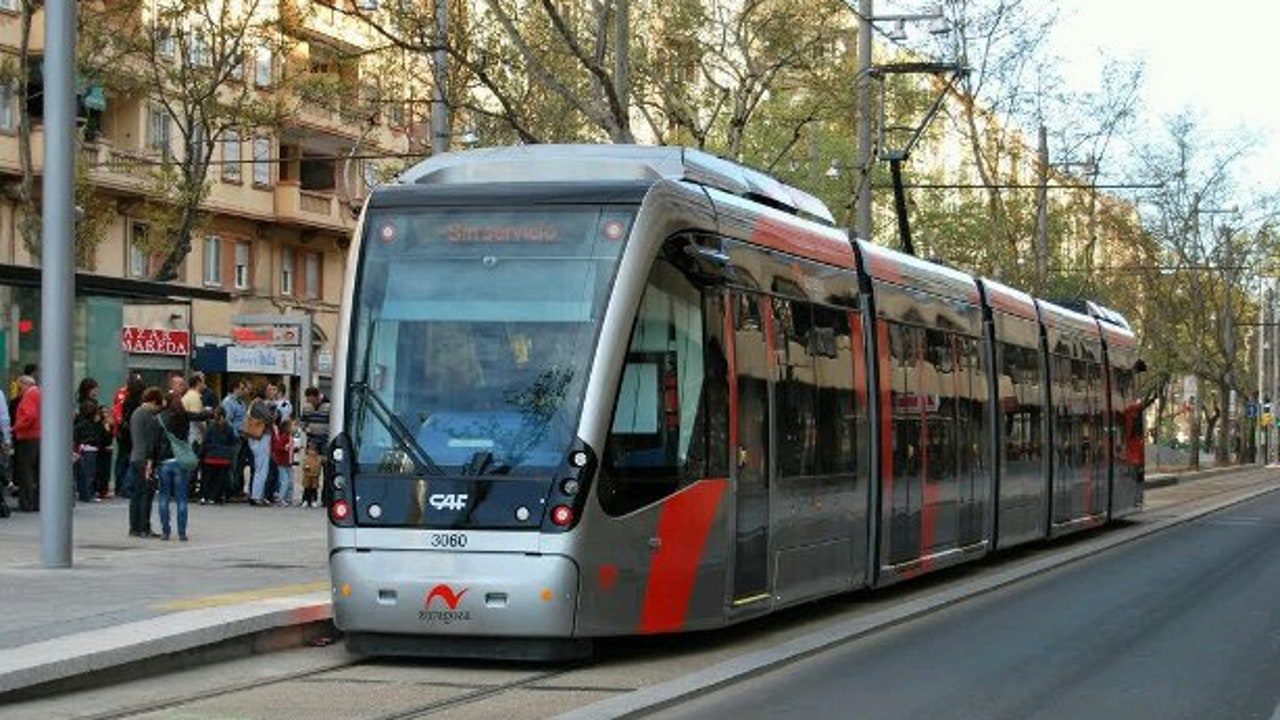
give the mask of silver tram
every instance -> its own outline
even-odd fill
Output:
[[[1135,337],[1120,315],[1091,303],[1072,309],[871,244],[849,241],[820,201],[760,173],[691,149],[623,146],[531,146],[465,152],[432,158],[370,195],[350,252],[342,308],[326,481],[333,492],[329,539],[335,621],[355,650],[372,653],[555,658],[583,653],[592,637],[685,631],[723,626],[832,593],[891,583],[1001,549],[1098,525],[1132,512],[1142,503],[1143,449]]]

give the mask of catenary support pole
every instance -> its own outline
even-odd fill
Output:
[[[872,30],[873,0],[859,0],[858,38],[857,107],[858,159],[858,194],[856,200],[855,232],[857,237],[870,241],[872,229],[872,192],[871,173],[874,163],[872,141],[873,128],[871,67],[872,63]]]
[[[40,376],[42,421],[39,454],[42,564],[48,568],[72,566],[72,467],[71,454],[73,305],[75,277],[74,252],[75,72],[75,23],[76,1],[72,0],[51,0],[45,5],[44,104],[44,167],[42,192]]]
[[[440,47],[434,54],[433,98],[431,119],[432,139],[432,154],[436,155],[448,152],[450,148],[451,134],[450,110],[448,104],[448,52],[445,48],[450,41],[449,0],[436,0],[436,32]]]

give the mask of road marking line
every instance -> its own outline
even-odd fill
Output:
[[[254,601],[308,594],[329,589],[329,583],[325,581],[320,582],[302,583],[212,595],[166,602],[149,606],[153,609],[172,611],[179,611],[208,608],[246,603]]]

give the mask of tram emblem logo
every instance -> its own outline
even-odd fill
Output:
[[[469,611],[456,609],[464,596],[468,591],[468,587],[455,592],[453,588],[445,584],[438,584],[429,591],[424,601],[423,609],[419,613],[419,620],[447,625],[457,622],[471,621],[471,615]],[[448,610],[432,610],[431,605],[438,598]]]
[[[443,584],[439,584],[432,588],[427,595],[424,603],[424,607],[429,608],[432,601],[439,597],[450,610],[455,610],[462,598],[467,592],[469,588],[464,588],[459,592],[455,592],[450,586]]]
[[[465,509],[469,498],[469,494],[440,493],[430,495],[428,501],[431,506],[438,510],[461,510]]]

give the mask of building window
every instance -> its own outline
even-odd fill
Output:
[[[253,142],[253,181],[255,185],[266,186],[271,184],[271,164],[270,160],[271,150],[271,139],[264,136],[256,136]]]
[[[250,265],[250,245],[246,242],[236,242],[235,248],[234,285],[236,290],[247,290],[249,287]]]
[[[403,104],[399,102],[391,102],[387,104],[388,125],[392,127],[403,127],[405,124],[405,109]]]
[[[131,278],[144,278],[148,275],[149,255],[140,247],[146,241],[147,229],[145,224],[135,222],[130,224],[130,235],[128,245],[128,273]]]
[[[304,298],[308,300],[319,300],[321,296],[321,282],[322,254],[315,252],[311,252],[304,255]]]
[[[228,59],[230,66],[228,72],[230,79],[237,81],[244,81],[245,71],[244,55],[239,44],[233,49],[235,50]]]
[[[270,87],[273,79],[273,58],[270,48],[260,46],[255,49],[254,66],[254,81],[256,86],[262,88]]]
[[[0,0],[0,10],[14,12],[18,12],[18,0]]]
[[[367,11],[376,11],[379,7],[379,0],[357,0],[357,4],[359,9]]]
[[[222,177],[224,181],[237,183],[241,182],[241,170],[240,166],[241,156],[241,142],[238,130],[229,129],[224,132],[222,158],[223,162],[222,171]]]
[[[188,49],[188,62],[195,67],[207,68],[212,66],[212,54],[208,38],[203,32],[192,32],[190,39],[190,45]]]
[[[363,171],[365,187],[367,192],[377,187],[381,184],[380,170],[376,162],[369,160],[365,160],[363,164]]]
[[[281,265],[280,288],[282,295],[292,295],[293,291],[295,267],[296,260],[293,248],[289,247],[284,247],[281,251]]]
[[[16,107],[16,94],[14,85],[9,83],[4,83],[0,85],[0,131],[11,132],[15,130],[17,126]]]
[[[150,106],[149,113],[147,145],[150,150],[159,154],[167,161],[171,156],[171,129],[170,118],[165,107],[157,103]]]
[[[154,31],[155,49],[156,54],[161,57],[167,59],[172,59],[176,54],[175,38],[171,28],[166,24],[162,24],[155,27]]]
[[[204,246],[204,285],[222,286],[221,247],[221,239],[216,236],[205,237]]]

